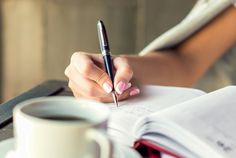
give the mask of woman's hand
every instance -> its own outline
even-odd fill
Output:
[[[83,97],[103,102],[112,102],[113,100],[110,92],[112,91],[112,82],[111,80],[105,71],[102,55],[85,53],[83,52],[77,52],[72,55],[71,60],[69,66],[65,69],[65,74],[69,79],[69,84],[68,84],[72,91],[75,97]],[[115,90],[117,94],[118,100],[122,100],[135,95],[139,94],[140,90],[136,87],[132,86],[131,81],[133,75],[133,71],[126,58],[122,57],[116,57],[113,59],[114,71],[114,84]]]

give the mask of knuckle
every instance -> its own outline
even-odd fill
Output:
[[[76,59],[80,57],[80,56],[85,54],[86,53],[80,51],[78,52],[74,52],[71,57],[71,62],[75,61]]]
[[[116,62],[121,63],[122,63],[122,66],[120,67],[120,71],[122,71],[122,73],[130,74],[132,77],[133,73],[133,70],[129,63],[128,59],[126,58],[128,57],[119,56],[121,57],[117,57],[116,60]]]
[[[79,98],[79,95],[77,94],[78,93],[72,90],[72,92],[75,98]]]
[[[75,59],[76,59],[79,54],[79,52],[76,52],[72,54],[71,58],[71,62]]]
[[[73,74],[74,68],[72,64],[71,64],[69,65],[68,65],[64,71],[65,76],[69,78],[69,79],[72,78],[73,78]]]
[[[71,81],[68,82],[68,86],[71,90],[73,86],[72,85]]]
[[[127,57],[121,55],[115,58],[115,59],[127,62],[128,61]]]
[[[124,63],[128,63],[128,58],[124,56],[120,56],[116,58],[118,59],[118,60]]]
[[[64,72],[65,76],[69,77],[69,67],[68,65]]]
[[[73,95],[77,98],[80,98],[80,95],[76,92],[73,91]]]
[[[113,60],[118,63],[122,62],[126,62],[126,58],[124,57],[119,57],[121,56],[117,57]]]
[[[128,63],[128,58],[126,57],[121,57],[121,59],[124,63]]]
[[[70,81],[68,82],[68,86],[71,90],[74,96],[76,97],[80,96],[78,94],[78,92],[74,84]]]
[[[127,65],[123,67],[123,71],[125,74],[129,74],[131,77],[133,74],[133,70],[131,66],[129,65]]]
[[[89,62],[88,61],[85,65],[84,64],[82,68],[81,66],[81,74],[85,76],[88,76],[91,72],[93,68],[93,63]]]

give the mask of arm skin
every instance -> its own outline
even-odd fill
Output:
[[[236,7],[230,7],[219,16],[213,20],[207,25],[198,32],[184,42],[174,50],[169,50],[165,52],[151,52],[146,55],[142,56],[123,55],[123,57],[127,58],[132,68],[133,68],[135,80],[142,84],[155,84],[173,86],[183,86],[187,87],[191,86],[200,79],[213,63],[218,59],[231,47],[236,43]]]

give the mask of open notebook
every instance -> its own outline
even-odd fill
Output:
[[[120,107],[117,108],[111,103],[112,114],[109,123],[109,129],[108,131],[111,138],[126,145],[133,146],[139,144],[140,142],[151,146],[155,149],[174,157],[203,158],[236,158],[236,99],[235,101],[236,90],[236,86],[230,86],[207,94],[202,91],[194,89],[172,87],[150,86],[143,87],[141,96],[126,101],[120,102]]]

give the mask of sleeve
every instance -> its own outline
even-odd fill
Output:
[[[151,51],[160,50],[171,48],[176,46],[192,35],[197,31],[203,27],[205,25],[211,20],[223,11],[228,7],[234,3],[236,3],[236,0],[199,0],[190,12],[185,18],[183,21],[182,21],[177,25],[157,38],[141,51],[139,55],[144,55]]]

